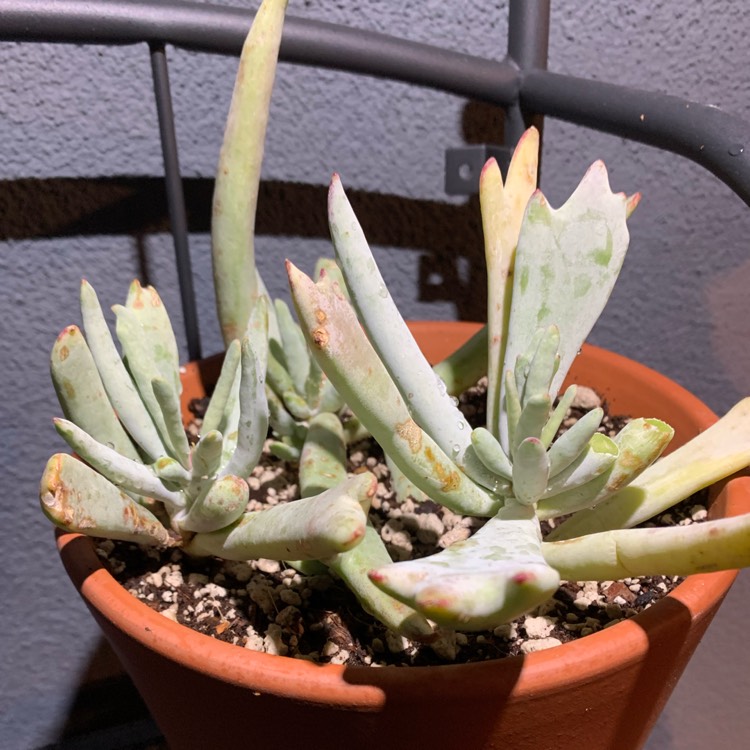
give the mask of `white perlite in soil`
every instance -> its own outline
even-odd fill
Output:
[[[303,575],[282,563],[266,560],[242,562],[190,558],[177,549],[157,549],[106,540],[98,543],[98,553],[113,574],[133,595],[168,618],[206,634],[245,648],[326,663],[354,665],[419,665],[486,660],[547,649],[606,628],[645,609],[676,586],[679,577],[647,577],[601,582],[564,582],[553,598],[523,618],[483,633],[444,632],[430,645],[415,643],[393,633],[364,612],[351,592],[325,568],[315,575]],[[468,536],[481,526],[484,520],[460,516],[430,501],[398,501],[390,487],[389,473],[377,446],[367,441],[350,451],[350,472],[370,470],[379,478],[370,516],[395,561],[432,554]],[[251,491],[250,510],[291,501],[299,496],[294,469],[267,453],[249,480]],[[687,524],[704,520],[707,513],[703,497],[697,495],[660,517],[653,525]],[[459,404],[469,420],[481,424],[482,383],[462,396]],[[601,401],[589,388],[581,391],[564,428]],[[626,420],[606,416],[602,430],[614,435]]]

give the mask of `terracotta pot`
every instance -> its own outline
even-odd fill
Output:
[[[166,619],[132,597],[102,568],[90,538],[74,534],[59,534],[59,550],[66,569],[149,706],[172,749],[241,747],[274,748],[411,748],[430,745],[441,748],[499,748],[518,750],[529,748],[640,748],[735,576],[735,571],[691,576],[672,593],[641,615],[575,642],[531,655],[475,664],[416,668],[319,666],[300,660],[258,653],[212,639]],[[600,390],[615,412],[666,418],[676,429],[677,441],[688,439],[717,419],[707,407],[672,381],[634,362],[595,347],[586,347],[573,368],[572,379]],[[477,328],[471,324],[417,323],[412,328],[433,360],[452,350]],[[711,513],[724,515],[750,511],[750,486],[744,477],[722,486]],[[185,367],[185,399],[202,394],[202,386],[196,377],[207,365]]]

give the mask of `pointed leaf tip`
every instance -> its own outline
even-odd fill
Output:
[[[484,164],[480,173],[480,183],[492,172],[494,172],[499,169],[498,162],[494,157],[490,157]]]
[[[626,218],[630,217],[640,203],[642,197],[641,193],[638,192],[626,197]]]

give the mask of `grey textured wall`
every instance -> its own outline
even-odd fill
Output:
[[[85,275],[108,303],[121,302],[132,277],[146,278],[163,293],[177,328],[181,324],[170,243],[154,198],[161,166],[147,52],[143,45],[118,49],[2,44],[0,50],[0,313],[3,323],[0,473],[5,494],[0,507],[3,582],[0,746],[31,749],[55,741],[97,638],[95,626],[60,569],[50,530],[37,508],[37,481],[47,456],[61,447],[49,420],[59,411],[47,375],[47,353],[59,329],[78,320],[76,301],[79,277]],[[308,268],[327,247],[323,223],[325,184],[334,168],[355,192],[394,296],[408,317],[475,317],[481,292],[470,264],[481,254],[475,207],[442,194],[444,148],[490,137],[496,120],[484,109],[450,96],[347,75],[283,66],[279,75],[268,142],[259,256],[273,293],[285,293],[279,261],[287,255]],[[721,184],[698,167],[650,149],[550,120],[546,123],[542,185],[553,204],[561,203],[594,158],[605,158],[615,190],[642,190],[645,198],[632,220],[632,246],[621,281],[591,341],[642,361],[678,380],[720,412],[750,390],[750,348],[747,344],[750,211]],[[674,0],[623,4],[553,1],[550,69],[685,96],[750,118],[746,39],[750,22],[729,0],[684,4]],[[750,721],[746,709],[750,661],[743,630],[749,582],[741,576],[653,735],[648,747],[690,749],[747,740]],[[181,155],[192,205],[193,249],[205,352],[220,348],[210,286],[206,209],[235,64],[232,59],[170,51]],[[487,0],[472,3],[290,0],[291,14],[342,22],[499,59],[505,52],[507,6]]]

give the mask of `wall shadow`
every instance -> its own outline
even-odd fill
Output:
[[[92,651],[85,669],[71,686],[72,692],[64,723],[55,730],[55,741],[38,750],[82,750],[99,747],[111,750],[159,750],[166,747],[160,730],[153,720],[146,705],[132,681],[124,671],[119,660],[104,637],[100,636],[96,646]]]
[[[446,301],[455,304],[458,319],[484,319],[486,295],[482,237],[478,201],[474,196],[461,205],[358,190],[349,190],[348,194],[371,244],[420,252],[417,294],[420,301]],[[0,241],[104,235],[123,235],[135,237],[140,248],[147,234],[169,232],[169,226],[163,179],[156,177],[90,179],[64,178],[0,180]],[[326,216],[327,186],[273,181],[261,183],[257,224],[257,235],[325,239],[329,237]],[[184,188],[190,233],[209,233],[213,179],[186,178]]]

